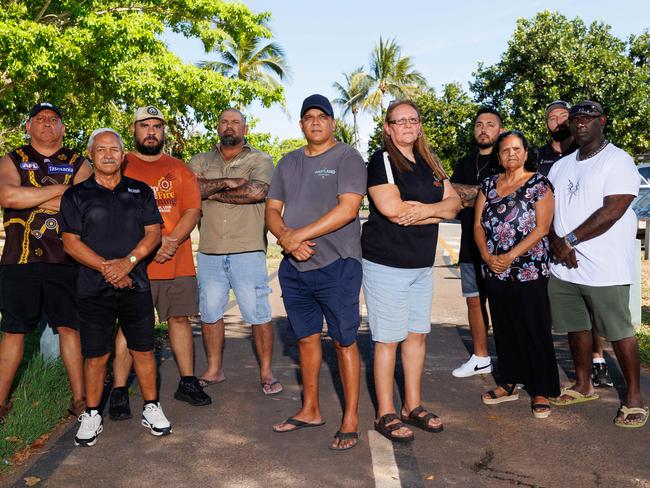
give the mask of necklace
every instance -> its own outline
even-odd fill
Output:
[[[589,154],[583,158],[580,152],[578,152],[578,157],[576,158],[580,161],[582,161],[593,157],[603,150],[608,144],[610,142],[606,139],[603,139],[603,141],[600,146]]]
[[[482,171],[490,164],[491,160],[492,159],[488,159],[488,161],[479,169],[478,161],[480,156],[480,152],[478,152],[476,158],[475,162],[476,172],[476,179],[480,184],[479,178],[481,170]]]

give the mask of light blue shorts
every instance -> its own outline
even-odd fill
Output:
[[[401,342],[407,338],[409,332],[425,334],[431,331],[430,317],[432,304],[433,284],[433,274],[432,267],[410,269],[396,268],[378,264],[364,259],[362,263],[363,269],[363,289],[368,315],[369,324],[373,341],[387,343]]]
[[[462,296],[466,298],[473,297],[477,297],[481,295],[481,288],[478,281],[483,279],[480,275],[481,270],[476,268],[476,266],[472,263],[460,263],[461,286]],[[484,290],[484,284],[481,283],[483,288]]]
[[[266,265],[266,256],[263,251],[243,253],[216,255],[197,253],[197,273],[199,292],[199,306],[202,323],[214,323],[222,319],[229,300],[229,290],[233,290],[243,318],[247,322],[255,325],[268,323],[271,319],[271,310],[269,299],[270,290]]]

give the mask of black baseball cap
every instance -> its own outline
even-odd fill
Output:
[[[334,117],[334,114],[332,106],[329,100],[325,96],[318,94],[313,94],[306,98],[303,102],[300,114],[301,119],[307,111],[312,108],[318,108],[330,117]]]
[[[551,102],[546,106],[545,110],[545,114],[547,117],[549,113],[552,109],[557,108],[563,108],[567,110],[568,111],[570,111],[571,107],[571,105],[567,102],[563,100],[558,99]]]
[[[593,101],[582,101],[572,107],[569,113],[569,118],[575,117],[580,115],[584,115],[592,117],[598,117],[604,115],[604,111],[602,106],[600,103]]]
[[[47,102],[40,102],[32,107],[29,113],[29,117],[30,119],[37,115],[40,112],[44,110],[53,110],[62,120],[62,113],[60,109],[55,105],[51,103]]]

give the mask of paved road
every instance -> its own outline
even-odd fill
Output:
[[[435,295],[423,386],[425,406],[442,416],[446,428],[442,434],[416,433],[416,440],[410,447],[395,447],[372,431],[374,412],[371,373],[371,342],[364,320],[359,339],[362,354],[361,441],[357,448],[345,453],[331,452],[326,448],[340,421],[340,395],[334,351],[331,342],[324,340],[325,358],[321,376],[321,400],[326,426],[288,434],[273,434],[270,425],[297,411],[300,399],[297,347],[288,330],[276,278],[272,282],[272,301],[276,328],[275,373],[283,382],[286,390],[277,397],[263,397],[260,389],[249,328],[242,322],[236,305],[227,313],[226,382],[209,388],[214,401],[212,406],[195,408],[171,399],[178,379],[173,360],[162,362],[161,401],[174,426],[174,433],[164,438],[154,438],[135,420],[117,423],[106,420],[105,429],[95,448],[73,448],[75,426],[73,421],[13,479],[4,482],[25,487],[24,477],[40,478],[39,487],[170,487],[201,486],[254,488],[289,487],[347,487],[408,488],[449,486],[476,487],[524,486],[533,487],[650,487],[650,464],[647,460],[650,444],[650,428],[634,431],[617,428],[611,423],[619,402],[617,389],[603,390],[600,401],[554,411],[548,420],[537,420],[531,415],[527,393],[523,393],[518,401],[490,407],[482,405],[479,392],[493,385],[492,376],[455,379],[450,373],[467,356],[470,343],[457,268],[450,267],[457,244],[457,228],[443,225],[435,272]],[[573,373],[565,338],[557,336],[556,345],[563,383]],[[618,390],[623,381],[612,355],[607,356]],[[650,402],[650,374],[643,372],[644,395]],[[198,371],[205,362],[197,337]],[[140,402],[136,397],[131,404],[138,410]]]

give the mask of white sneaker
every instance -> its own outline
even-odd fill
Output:
[[[479,357],[473,354],[470,359],[459,367],[452,371],[452,375],[455,377],[467,377],[479,374],[487,374],[492,372],[491,357],[483,358],[485,357]]]
[[[161,436],[169,434],[172,432],[172,426],[165,416],[159,403],[148,403],[144,408],[142,415],[142,425],[150,429],[151,434],[157,436]]]
[[[78,417],[78,420],[81,424],[74,439],[75,443],[75,446],[93,446],[97,441],[98,436],[103,430],[103,422],[101,414],[97,410],[93,410],[90,415],[86,410]]]

